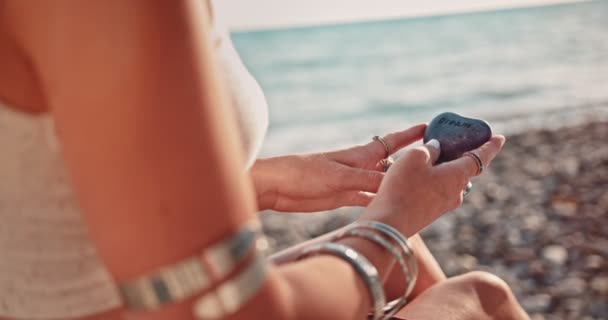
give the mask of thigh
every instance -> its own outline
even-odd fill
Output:
[[[498,278],[488,273],[478,272],[473,272],[467,274],[451,278],[427,289],[412,301],[397,314],[398,318],[410,320],[441,320],[448,319],[452,320],[521,319],[529,319],[516,300],[506,283]]]

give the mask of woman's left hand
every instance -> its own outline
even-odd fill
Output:
[[[381,165],[377,163],[386,157],[386,150],[382,143],[377,141],[372,141],[368,144],[337,151],[302,155],[293,155],[257,160],[250,172],[256,189],[259,210],[270,209],[285,212],[310,212],[334,209],[345,206],[367,206],[373,198],[384,176]],[[393,133],[384,137],[391,154],[408,145],[422,138],[427,124],[421,124],[402,131]]]

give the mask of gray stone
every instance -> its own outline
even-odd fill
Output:
[[[557,171],[569,177],[574,177],[579,173],[580,167],[580,162],[578,158],[573,156],[574,157],[563,158],[558,161],[556,165],[556,171]]]
[[[531,314],[530,316],[530,320],[545,320],[545,318],[542,314],[536,313],[535,314]]]
[[[574,297],[580,295],[585,292],[587,287],[587,283],[583,279],[574,277],[575,278],[569,278],[565,279],[558,283],[555,293],[560,296],[565,297]]]
[[[436,116],[429,124],[424,134],[424,141],[425,143],[432,139],[437,139],[441,145],[441,154],[437,162],[438,164],[447,161],[453,160],[460,157],[464,152],[472,150],[480,146],[489,140],[492,135],[492,131],[488,123],[483,120],[471,118],[467,118],[451,112],[446,112]]]
[[[563,247],[558,245],[550,245],[545,247],[544,246],[542,253],[542,257],[546,260],[556,265],[562,265],[566,262],[568,258],[568,254],[567,250]]]
[[[608,315],[608,303],[606,303],[606,298],[604,297],[600,297],[602,298],[595,299],[590,303],[589,310],[592,316],[602,320],[606,319],[606,315]]]
[[[529,229],[533,230],[537,230],[541,228],[542,228],[546,221],[546,217],[543,215],[537,214],[533,214],[535,215],[531,215],[524,218],[524,226]]]
[[[552,299],[548,294],[539,294],[531,296],[526,298],[521,302],[522,306],[527,312],[532,313],[539,313],[548,311],[550,307]]]
[[[590,285],[593,290],[596,291],[602,295],[607,295],[608,293],[608,276],[598,276],[594,278],[590,281]]]
[[[562,304],[569,313],[570,318],[571,317],[580,315],[585,305],[585,304],[584,300],[572,298],[565,300]]]
[[[477,260],[474,256],[466,254],[459,256],[458,260],[460,265],[464,270],[469,271],[474,270],[477,266]]]
[[[575,215],[576,215],[578,207],[577,203],[573,201],[559,200],[555,200],[552,204],[553,209],[558,215],[566,217],[571,217]]]

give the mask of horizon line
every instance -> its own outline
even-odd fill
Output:
[[[431,13],[396,15],[391,15],[384,17],[356,18],[337,19],[332,21],[323,21],[308,23],[298,23],[278,25],[272,25],[252,27],[233,27],[229,28],[231,33],[249,33],[275,31],[295,29],[336,26],[363,23],[369,23],[387,21],[393,21],[407,19],[438,17],[475,13],[493,12],[553,6],[566,5],[587,2],[599,1],[597,0],[553,0],[548,2],[525,4],[518,4],[513,6],[503,5],[498,5],[490,7],[485,7],[469,9],[439,11]]]

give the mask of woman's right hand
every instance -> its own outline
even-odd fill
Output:
[[[470,179],[477,175],[478,167],[474,159],[467,156],[448,162],[433,166],[440,153],[436,139],[434,143],[430,142],[422,146],[413,148],[405,152],[391,167],[384,179],[375,198],[360,218],[362,220],[376,220],[391,225],[409,237],[416,233],[429,224],[444,213],[460,206],[463,200],[463,191]],[[504,136],[497,135],[479,148],[472,151],[480,157],[486,168],[501,149],[505,142]]]

